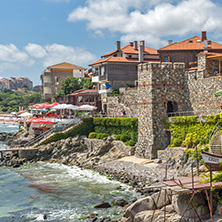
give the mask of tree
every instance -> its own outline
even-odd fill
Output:
[[[62,80],[61,86],[63,87],[61,87],[63,91],[65,94],[65,95],[73,93],[75,91],[80,89],[79,79],[77,78],[72,77],[68,77],[68,78],[63,81]]]
[[[93,85],[93,84],[90,80],[85,78],[81,78],[80,83],[81,88],[84,89],[82,88],[92,89]]]
[[[61,84],[62,92],[58,92],[61,94],[62,93],[66,94],[64,95],[70,94],[77,90],[85,88],[91,89],[93,87],[93,83],[89,80],[85,78],[81,78],[69,77],[63,81],[62,82]]]

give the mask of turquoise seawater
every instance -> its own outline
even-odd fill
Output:
[[[24,221],[90,221],[93,219],[83,219],[79,220],[83,214],[94,213],[99,215],[97,216],[109,216],[114,218],[114,207],[106,209],[97,209],[93,208],[93,205],[101,201],[106,201],[110,203],[115,199],[122,198],[130,201],[138,197],[136,193],[130,190],[130,187],[117,181],[112,181],[105,177],[100,175],[96,172],[89,170],[82,169],[78,167],[52,163],[38,162],[39,163],[26,164],[18,168],[8,168],[4,167],[0,168],[0,222],[7,221],[13,221],[17,222]],[[10,131],[13,132],[12,127],[4,126],[3,128]],[[7,148],[5,144],[1,143],[0,148]],[[44,215],[48,218],[44,220]],[[118,189],[121,185],[122,189]]]

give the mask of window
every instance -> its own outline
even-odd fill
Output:
[[[58,79],[58,77],[55,77],[55,85],[58,85],[59,84]]]
[[[169,57],[167,56],[165,56],[163,61],[165,62],[169,62]]]
[[[55,95],[59,94],[58,93],[58,88],[56,86],[55,91]]]
[[[193,40],[189,40],[189,43],[193,43]]]

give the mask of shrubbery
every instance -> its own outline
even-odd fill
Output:
[[[181,146],[185,147],[190,148],[194,147],[199,144],[202,145],[209,143],[209,137],[216,123],[222,120],[222,116],[220,115],[210,115],[208,116],[203,116],[200,118],[197,116],[172,117],[170,121],[171,122],[165,123],[165,127],[169,128],[171,132],[171,142],[170,147],[177,147]]]

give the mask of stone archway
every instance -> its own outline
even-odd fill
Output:
[[[168,101],[167,104],[167,113],[171,113],[178,112],[178,104],[174,101]]]

